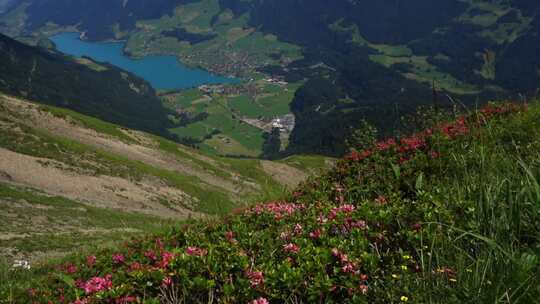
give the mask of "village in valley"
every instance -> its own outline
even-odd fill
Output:
[[[261,138],[264,133],[269,133],[278,128],[283,149],[285,149],[290,135],[295,125],[295,117],[290,111],[289,106],[300,83],[289,83],[281,76],[260,75],[243,81],[237,84],[211,84],[201,85],[196,88],[181,91],[161,93],[161,96],[167,106],[178,115],[176,122],[181,126],[171,130],[181,138],[187,139],[200,147],[211,148],[217,154],[235,154],[250,156],[254,155],[260,151],[262,144]],[[245,146],[241,149],[232,149],[237,152],[228,151],[235,146]]]

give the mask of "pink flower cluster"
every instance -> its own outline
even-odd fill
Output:
[[[359,289],[362,294],[365,295],[368,293],[368,289],[369,289],[367,285],[363,283],[359,285]]]
[[[317,222],[322,225],[323,224],[327,223],[328,221],[328,219],[322,214],[321,213],[317,219]]]
[[[348,230],[356,228],[357,229],[364,230],[368,228],[367,225],[366,221],[362,220],[353,220],[353,219],[349,217],[344,220],[344,228],[348,229]]]
[[[315,230],[309,233],[310,238],[315,239],[319,239],[321,236],[321,230],[319,229],[315,229]]]
[[[301,204],[290,203],[280,202],[270,202],[272,203],[262,204],[258,205],[252,208],[247,210],[246,214],[251,214],[253,213],[259,215],[265,212],[273,213],[276,219],[281,219],[285,215],[289,216],[295,213],[296,211],[304,209],[304,206]]]
[[[125,257],[121,254],[117,253],[112,255],[112,259],[115,264],[123,264],[125,260]]]
[[[347,255],[341,252],[336,248],[333,248],[331,251],[332,255],[337,258],[338,262],[340,262],[342,266],[342,268],[341,269],[343,273],[357,273],[357,265],[349,260]]]
[[[155,253],[154,252],[149,250],[144,253],[145,258],[146,257],[152,262],[156,261],[157,258]]]
[[[159,238],[156,238],[155,241],[155,245],[159,250],[163,250],[164,249],[164,245],[163,241]]]
[[[133,263],[129,265],[129,270],[132,271],[138,271],[143,269],[143,265],[137,262],[133,262]]]
[[[328,215],[328,218],[331,219],[335,219],[339,213],[349,214],[353,212],[356,209],[354,205],[349,204],[345,204],[331,209]]]
[[[236,241],[235,239],[235,235],[233,231],[227,231],[225,234],[226,239],[230,242],[234,242]]]
[[[95,264],[96,260],[96,256],[95,255],[91,255],[87,257],[86,262],[87,267],[92,268]]]
[[[250,281],[251,287],[254,288],[255,288],[263,284],[264,282],[264,277],[263,272],[259,271],[248,271],[246,272],[246,276]]]
[[[393,138],[391,138],[381,142],[376,143],[376,147],[379,151],[383,151],[391,149],[391,148],[396,146],[397,144],[396,140]]]
[[[498,114],[505,114],[511,112],[515,112],[527,108],[527,104],[523,105],[518,105],[514,103],[504,103],[506,104],[496,105],[487,105],[483,107],[480,111],[486,118],[490,118]]]
[[[398,149],[400,153],[404,153],[410,151],[420,150],[426,146],[426,143],[424,138],[420,136],[413,136],[411,137],[407,137],[400,140],[401,145]]]
[[[464,117],[460,117],[457,121],[440,126],[441,132],[447,136],[447,137],[451,139],[455,138],[459,136],[468,134],[470,131],[469,127],[467,125],[466,121]]]
[[[112,288],[112,276],[109,274],[104,277],[94,277],[89,280],[85,283],[84,283],[82,287],[85,291],[86,294],[91,294],[99,292],[108,290]]]
[[[137,298],[133,296],[124,296],[119,298],[118,297],[115,301],[115,304],[122,304],[133,303],[137,302]]]
[[[280,235],[280,239],[284,241],[290,241],[292,237],[291,233],[289,232],[281,232]]]
[[[162,284],[164,286],[169,286],[173,284],[173,282],[171,278],[169,277],[165,277],[164,279],[163,277]]]
[[[369,149],[359,152],[354,150],[344,159],[358,162],[370,157],[375,151],[382,151],[393,150],[401,154],[405,154],[411,152],[427,148],[426,138],[433,135],[435,133],[433,129],[427,129],[424,131],[416,134],[410,137],[400,138],[399,143],[393,138],[376,143],[373,149]],[[456,121],[439,125],[435,128],[445,135],[448,139],[453,139],[459,136],[470,133],[470,123],[468,123],[466,117],[460,116]],[[522,106],[510,103],[499,105],[487,105],[479,111],[483,116],[484,120],[491,118],[499,114],[504,114],[518,111],[521,109],[526,109],[526,105]],[[403,163],[409,160],[410,156],[404,155],[400,155],[400,162]],[[441,156],[438,152],[430,154],[434,158]]]
[[[201,256],[199,257],[205,256],[207,255],[208,251],[205,249],[190,246],[185,249],[185,253],[190,256]]]
[[[361,152],[359,152],[355,150],[352,150],[350,154],[345,157],[345,159],[350,160],[357,162],[361,161],[371,156],[372,153],[371,150],[365,150]]]
[[[68,274],[72,274],[77,272],[77,267],[74,265],[70,263],[69,263],[65,265],[64,264],[65,272]]]
[[[269,301],[265,298],[261,297],[259,298],[254,300],[248,303],[249,304],[270,304]]]
[[[288,253],[293,253],[295,254],[299,252],[300,248],[298,245],[292,243],[288,243],[288,244],[283,245],[283,250]]]
[[[380,204],[378,205],[382,205],[386,203],[387,201],[386,197],[382,195],[380,195],[375,199],[375,203]]]
[[[158,265],[158,267],[164,269],[168,267],[170,263],[173,259],[174,258],[174,254],[166,251],[162,253],[162,258]]]
[[[299,235],[303,233],[303,228],[301,224],[297,223],[296,225],[295,223],[294,229],[294,233],[297,235]]]

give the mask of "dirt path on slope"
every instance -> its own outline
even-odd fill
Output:
[[[290,189],[294,188],[308,177],[308,174],[298,169],[285,164],[274,162],[261,160],[261,165],[262,169],[273,178],[282,185]]]
[[[73,168],[63,163],[48,159],[24,155],[0,148],[0,181],[37,188],[49,194],[65,197],[99,207],[117,209],[125,211],[134,211],[166,218],[184,218],[190,216],[196,216],[196,214],[182,207],[191,203],[193,199],[178,189],[162,185],[158,181],[144,180],[140,182],[133,182],[119,177],[103,176],[89,176],[77,172],[77,168]],[[171,204],[167,206],[160,203],[161,199],[167,201]]]
[[[109,152],[127,157],[128,159],[142,162],[164,170],[175,171],[182,174],[196,177],[208,184],[223,189],[228,192],[233,200],[239,200],[242,193],[259,190],[248,184],[236,183],[207,172],[189,163],[191,160],[182,160],[167,153],[153,148],[156,144],[148,137],[141,132],[130,132],[125,134],[129,135],[137,135],[131,137],[136,140],[145,144],[129,144],[106,134],[101,134],[92,129],[85,128],[73,122],[55,116],[48,112],[40,111],[37,105],[15,98],[7,96],[1,96],[4,100],[4,104],[13,112],[24,115],[31,120],[20,121],[31,126],[46,130],[55,135],[65,137]]]

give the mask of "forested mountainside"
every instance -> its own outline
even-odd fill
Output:
[[[126,52],[137,56],[161,52],[176,54],[188,63],[227,73],[242,73],[253,70],[272,76],[283,76],[290,82],[302,82],[301,86],[289,108],[298,121],[290,138],[289,152],[316,152],[339,155],[345,151],[344,141],[364,117],[384,131],[399,126],[398,117],[421,104],[436,101],[440,104],[449,104],[450,100],[468,103],[500,97],[535,94],[540,80],[537,70],[540,65],[540,19],[538,2],[531,0],[484,0],[397,1],[393,0],[294,0],[282,1],[242,0],[160,0],[149,6],[143,1],[71,1],[27,0],[2,15],[0,30],[22,37],[38,36],[68,29],[82,31],[90,40],[127,39]],[[433,84],[438,94],[433,98]],[[106,14],[97,13],[106,8]],[[276,44],[276,40],[287,44]]]
[[[28,17],[27,27],[31,30],[35,30],[49,22],[53,22],[59,25],[69,25],[80,24],[81,29],[87,32],[87,38],[95,40],[111,39],[113,32],[113,25],[117,25],[121,31],[130,30],[134,30],[137,21],[143,19],[155,19],[172,13],[176,6],[182,4],[187,4],[198,0],[155,0],[150,3],[145,0],[131,0],[127,1],[119,0],[112,1],[102,0],[84,0],[78,1],[62,0],[58,1],[40,0],[36,1],[30,1],[26,10]]]
[[[71,58],[52,51],[26,45],[0,34],[0,91],[6,93],[37,100],[46,104],[60,106],[125,126],[141,130],[151,131],[160,134],[165,134],[168,121],[167,117],[168,111],[163,108],[152,87],[144,80],[109,64],[97,63],[85,58]]]

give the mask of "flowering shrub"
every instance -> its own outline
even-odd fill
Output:
[[[44,284],[25,297],[25,301],[37,303],[59,302],[66,303],[157,303],[172,290],[179,296],[192,302],[206,303],[217,298],[224,303],[242,303],[259,304],[292,302],[317,303],[369,303],[428,302],[421,298],[420,291],[428,280],[437,280],[439,295],[451,295],[452,287],[461,275],[453,267],[424,263],[436,238],[446,237],[441,228],[428,223],[451,223],[459,226],[467,220],[466,208],[458,205],[445,205],[429,179],[437,174],[436,167],[447,173],[450,168],[449,150],[459,148],[475,138],[471,133],[487,123],[524,109],[511,104],[489,106],[470,116],[464,116],[408,137],[387,139],[364,151],[353,151],[325,175],[304,183],[286,200],[253,206],[215,223],[196,222],[173,229],[167,235],[128,243],[118,251],[104,250],[93,255],[72,261],[68,267],[63,267],[62,276],[53,274],[45,278]]]
[[[104,277],[105,278],[98,277],[94,277],[89,280],[81,285],[80,288],[84,289],[85,293],[88,295],[108,290],[112,288],[112,276],[109,274]]]

